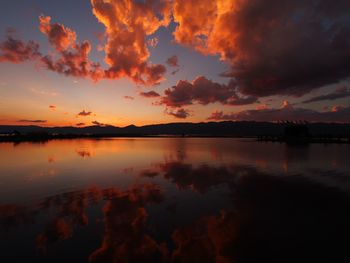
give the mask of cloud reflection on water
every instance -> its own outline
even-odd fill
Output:
[[[39,249],[50,253],[50,246],[58,242],[73,238],[75,229],[79,226],[83,227],[97,222],[90,222],[88,208],[95,205],[101,209],[104,228],[100,246],[90,253],[89,258],[91,262],[161,262],[237,262],[341,262],[348,257],[346,240],[350,233],[350,194],[314,182],[302,175],[282,176],[268,174],[250,166],[218,166],[204,165],[196,166],[179,161],[161,163],[141,172],[140,177],[153,180],[159,176],[176,185],[180,193],[194,191],[200,194],[204,200],[209,192],[218,185],[226,185],[229,190],[229,208],[217,206],[217,214],[201,214],[197,218],[171,230],[171,235],[165,240],[160,240],[152,235],[151,226],[158,223],[149,221],[149,208],[157,209],[166,199],[167,192],[159,185],[152,183],[135,185],[126,190],[114,188],[103,189],[96,187],[66,193],[46,198],[39,205],[32,208],[8,204],[0,206],[0,217],[1,227],[10,233],[12,228],[34,223],[39,214],[50,212],[53,216],[36,236],[36,244]],[[185,220],[188,215],[180,214]],[[175,213],[182,213],[177,208]]]

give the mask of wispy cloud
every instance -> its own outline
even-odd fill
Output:
[[[178,60],[178,59],[177,55],[174,55],[170,57],[166,60],[167,65],[173,67],[179,67]]]
[[[54,91],[45,90],[40,88],[39,88],[32,87],[28,89],[33,93],[46,96],[57,96],[58,94],[58,92]]]
[[[53,105],[49,105],[49,109],[53,111],[55,111],[57,108],[57,106]]]
[[[339,106],[333,107],[331,111],[325,111],[321,112],[313,110],[302,108],[295,108],[289,104],[281,108],[267,108],[247,110],[237,112],[225,113],[222,111],[214,111],[208,118],[208,120],[224,120],[247,121],[276,121],[287,120],[289,121],[304,120],[312,122],[350,122],[350,107],[345,107]]]
[[[48,121],[46,120],[36,120],[24,119],[20,119],[22,120],[18,120],[17,122],[28,123],[45,123]]]
[[[160,94],[154,91],[150,91],[148,92],[141,92],[140,93],[139,92],[140,96],[144,97],[149,98],[159,97],[160,95]]]
[[[342,88],[339,88],[334,92],[324,95],[316,96],[302,102],[303,103],[308,103],[322,101],[330,101],[343,98],[348,97],[350,96],[350,89],[349,89],[345,87],[340,87]]]

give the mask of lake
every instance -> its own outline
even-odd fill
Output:
[[[218,138],[111,138],[107,139],[95,139],[53,140],[46,143],[0,143],[0,238],[1,262],[222,262],[350,262],[350,144],[333,144],[287,145],[283,143],[259,142],[246,139]]]

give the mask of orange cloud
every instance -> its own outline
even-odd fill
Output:
[[[48,36],[48,39],[51,45],[53,45],[57,51],[61,51],[65,50],[69,47],[74,45],[76,41],[76,33],[70,29],[65,27],[64,25],[58,23],[52,24],[51,22],[51,18],[50,16],[46,16],[41,15],[39,18],[40,23],[39,28],[41,32]]]
[[[104,48],[106,53],[105,62],[110,66],[106,73],[106,78],[117,78],[126,76],[140,84],[151,85],[159,83],[161,81],[166,70],[163,65],[147,63],[150,55],[147,45],[146,37],[153,34],[162,26],[167,26],[170,21],[171,7],[169,1],[159,1],[161,2],[149,1],[113,0],[109,1],[99,0],[91,0],[94,16],[104,25],[106,29],[107,42]]]
[[[61,24],[57,23],[51,23],[51,17],[41,15],[39,18],[39,30],[48,37],[49,42],[54,48],[57,54],[43,56],[41,59],[42,64],[48,69],[67,76],[84,77],[90,78],[94,81],[98,81],[105,76],[105,72],[101,67],[99,63],[95,63],[89,59],[89,54],[91,50],[91,45],[88,40],[81,43],[76,42],[77,37],[75,32]]]

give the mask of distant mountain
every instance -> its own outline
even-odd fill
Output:
[[[17,132],[21,134],[30,133],[64,134],[79,135],[79,134],[106,135],[110,136],[113,135],[119,136],[126,135],[145,136],[150,135],[178,135],[201,136],[253,136],[269,134],[270,135],[275,135],[283,133],[285,125],[280,123],[260,122],[243,121],[243,122],[224,121],[224,122],[190,123],[177,123],[159,124],[140,126],[131,125],[126,127],[104,126],[72,127],[48,127],[34,126],[0,125],[0,133],[3,134]],[[307,125],[311,134],[314,135],[326,134],[339,135],[350,135],[350,124],[328,123],[309,123]]]

